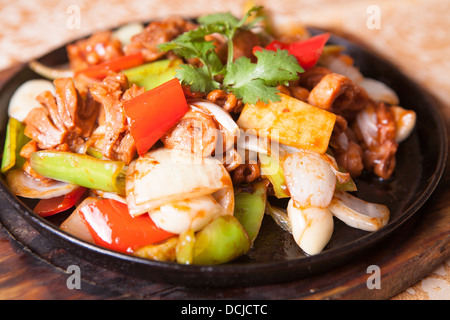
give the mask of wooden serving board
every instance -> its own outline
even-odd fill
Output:
[[[157,283],[131,277],[125,274],[114,272],[81,259],[51,242],[34,229],[4,200],[0,198],[0,221],[2,225],[0,229],[0,299],[141,299],[277,299],[389,299],[400,293],[428,275],[435,268],[450,256],[450,171],[448,158],[446,169],[436,190],[418,213],[393,235],[363,255],[357,257],[340,267],[325,273],[291,282],[256,287],[236,288],[189,288],[161,283]],[[66,270],[69,265],[76,265],[80,267],[82,280],[80,289],[68,289],[67,282],[71,273]],[[369,266],[378,266],[380,271],[380,287],[369,289],[368,282],[373,284]],[[17,66],[0,73],[0,86],[11,75],[21,67]],[[450,116],[446,114],[447,130],[450,133]]]

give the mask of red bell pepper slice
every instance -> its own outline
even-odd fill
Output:
[[[67,210],[76,204],[81,198],[84,194],[87,188],[83,187],[78,187],[78,188],[65,195],[48,199],[43,199],[39,201],[34,209],[35,213],[42,217],[46,217],[51,216],[57,213]]]
[[[143,155],[180,119],[181,119],[188,110],[188,105],[181,85],[178,80],[175,78],[155,88],[145,92],[130,100],[124,102],[124,109],[130,126],[130,130],[135,142],[137,151],[139,155]]]
[[[145,62],[142,53],[138,51],[138,53],[128,55],[115,58],[87,68],[78,72],[77,74],[83,74],[88,77],[98,79],[102,79],[106,77],[110,71],[116,72],[134,67],[141,65]]]
[[[282,50],[286,50],[292,55],[296,57],[301,67],[306,70],[316,65],[322,53],[324,47],[330,36],[330,33],[324,33],[304,40],[287,44],[277,40],[273,41],[266,46],[265,49],[275,51],[278,49]],[[253,52],[261,49],[260,47],[254,47]]]
[[[266,46],[266,49],[269,50],[276,51],[277,49],[284,50],[288,50],[290,45],[277,40],[274,40]]]
[[[136,217],[131,216],[129,212],[126,204],[112,199],[104,199],[87,205],[79,209],[79,213],[82,220],[87,226],[96,244],[103,247],[116,251],[126,253],[131,253],[138,248],[166,240],[174,235],[157,227],[148,214],[141,215]]]

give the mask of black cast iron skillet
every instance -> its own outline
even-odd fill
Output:
[[[112,251],[87,243],[60,230],[57,226],[68,216],[69,212],[46,219],[37,216],[32,210],[36,201],[16,197],[11,193],[2,176],[0,187],[0,193],[17,212],[50,241],[95,264],[116,271],[157,282],[164,282],[185,286],[201,286],[220,287],[265,285],[295,280],[330,270],[372,249],[395,232],[413,216],[433,192],[443,172],[447,153],[447,147],[445,127],[436,104],[420,86],[408,78],[392,65],[360,46],[341,37],[332,35],[328,43],[343,45],[365,76],[380,80],[396,91],[404,108],[414,110],[417,114],[417,125],[410,137],[400,145],[397,155],[397,166],[394,176],[388,181],[382,181],[367,173],[356,181],[358,189],[355,195],[365,200],[387,205],[392,213],[389,223],[378,231],[371,233],[351,228],[335,218],[335,228],[332,238],[322,253],[314,256],[306,256],[297,246],[289,233],[283,231],[266,215],[260,233],[252,248],[248,254],[224,265],[207,266],[180,265],[175,263],[152,261]],[[0,123],[2,142],[5,135],[8,102],[14,91],[25,81],[40,77],[25,66],[13,76],[0,91]],[[45,55],[38,60],[44,64],[54,66],[67,62],[65,45]],[[322,32],[320,30],[310,29],[313,34]]]

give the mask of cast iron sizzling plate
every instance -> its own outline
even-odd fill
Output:
[[[250,286],[279,283],[295,280],[326,271],[348,262],[386,239],[415,214],[433,192],[443,172],[447,151],[446,132],[438,108],[435,103],[423,89],[390,64],[358,45],[334,34],[328,43],[343,45],[354,59],[356,64],[364,75],[384,82],[398,94],[403,107],[414,110],[418,117],[416,127],[410,137],[400,145],[397,155],[397,166],[394,176],[388,181],[382,181],[367,174],[356,181],[358,187],[357,196],[371,202],[382,203],[388,206],[391,212],[390,222],[378,231],[371,233],[351,228],[336,219],[333,236],[323,252],[314,256],[306,256],[297,246],[289,233],[282,231],[269,216],[265,216],[259,236],[248,254],[224,265],[206,266],[180,265],[173,263],[148,260],[112,251],[80,240],[59,229],[58,226],[71,212],[62,213],[46,220],[36,215],[32,210],[37,200],[18,198],[10,192],[2,176],[0,186],[0,192],[17,212],[50,241],[95,264],[134,276],[157,282],[164,282],[185,286],[209,286],[213,287]],[[10,79],[0,92],[0,123],[4,140],[7,117],[8,101],[17,87],[27,80],[41,77],[25,66]],[[39,61],[47,65],[54,66],[67,62],[65,46],[44,55]],[[310,29],[313,34],[322,32],[320,30]]]

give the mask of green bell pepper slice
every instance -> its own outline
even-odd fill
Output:
[[[163,60],[160,60],[139,66],[121,71],[128,77],[129,82],[145,88],[146,91],[150,90],[174,78],[177,70],[179,66],[183,63],[182,60],[178,59],[172,60],[167,59]]]
[[[204,227],[204,228],[196,233],[195,242],[193,250],[193,264],[198,265],[213,265],[228,262],[250,251],[251,245],[249,238],[245,229],[236,218],[230,215],[225,215],[217,218]]]
[[[180,234],[178,238],[178,242],[176,248],[176,259],[177,263],[182,264],[192,264],[194,256],[195,239],[195,232],[191,229],[189,229],[184,232]]]
[[[240,222],[247,232],[252,245],[259,232],[265,212],[265,208],[267,199],[267,182],[263,180],[237,191],[235,197],[235,206],[234,215]]]
[[[267,154],[259,153],[261,175],[266,178],[271,182],[276,197],[280,199],[283,198],[289,198],[290,196],[286,183],[284,176],[283,170],[279,163],[277,159]]]
[[[6,132],[5,142],[1,166],[1,172],[4,173],[13,168],[19,168],[23,166],[25,159],[20,156],[20,152],[23,146],[31,140],[24,135],[25,125],[21,122],[14,118],[10,117],[8,121]]]
[[[30,166],[40,175],[56,180],[78,185],[92,189],[118,193],[120,195],[125,195],[125,178],[126,167],[124,163],[120,161],[105,160],[96,158],[85,154],[78,154],[69,152],[49,151],[39,151],[33,153],[30,159]]]

